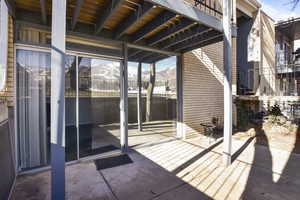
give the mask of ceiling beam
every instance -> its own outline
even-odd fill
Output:
[[[166,49],[175,45],[186,40],[190,39],[194,37],[202,34],[211,29],[207,27],[202,25],[197,25],[175,36],[165,40],[157,44],[156,47],[160,49]],[[134,57],[138,57],[142,58],[147,56],[151,54],[151,53],[146,54],[143,52],[139,52],[141,53],[135,53],[130,55],[131,59],[134,55]]]
[[[190,27],[195,24],[195,23],[188,19],[184,18],[183,17],[180,21],[168,28],[164,29],[158,33],[153,36],[149,37],[151,38],[146,39],[146,44],[150,46],[154,45],[176,34]],[[132,57],[142,52],[141,51],[134,51],[128,56]]]
[[[16,11],[15,6],[15,0],[3,0],[6,2],[8,9],[9,14],[14,17],[15,17],[15,9]]]
[[[152,36],[146,40],[148,45],[154,45],[166,39],[171,36],[180,32],[195,24],[194,22],[188,19],[184,18],[172,26],[165,29],[164,29],[158,33],[153,36]]]
[[[76,26],[79,16],[82,5],[84,1],[85,0],[76,0],[76,4],[73,10],[72,22],[71,26],[71,30],[74,30]]]
[[[186,38],[181,40],[181,42],[179,39],[173,41],[178,41],[180,42],[174,42],[167,45],[167,43],[165,47],[166,48],[158,48],[163,50],[165,49],[169,51],[174,51],[179,52],[184,49],[193,49],[190,47],[194,47],[203,43],[207,41],[210,41],[221,36],[224,36],[220,32],[212,30],[213,31],[207,31],[201,33],[203,34],[195,35],[192,37]],[[153,57],[153,55],[157,55],[157,54],[152,52],[146,53],[143,52],[143,54],[135,56],[136,57],[130,58],[133,59],[147,60],[151,57]]]
[[[219,35],[219,36],[214,37],[204,41],[203,42],[199,44],[199,43],[195,45],[188,48],[182,50],[182,53],[188,52],[202,47],[212,44],[223,41],[223,35]]]
[[[173,18],[176,17],[176,14],[173,13],[165,10],[166,11],[163,11],[152,20],[137,31],[131,36],[131,42],[137,42],[144,38],[144,36],[153,31],[159,28],[165,24],[167,22]]]
[[[222,20],[219,19],[203,11],[198,8],[193,6],[193,5],[181,0],[146,0],[154,4],[162,7],[173,12],[175,12],[192,20],[200,23],[205,25],[218,31],[223,32],[223,29]]]
[[[104,44],[116,46],[118,49],[123,43],[127,43],[128,48],[136,49],[141,50],[153,52],[156,52],[160,54],[173,55],[179,55],[179,54],[175,52],[171,52],[166,50],[162,50],[154,47],[148,46],[144,44],[136,44],[130,43],[130,41],[112,39],[105,37],[101,36],[97,36],[93,34],[92,30],[94,30],[94,27],[89,26],[85,26],[85,30],[77,28],[75,31],[67,30],[67,37],[72,36],[83,39],[96,42],[101,42]],[[34,28],[51,32],[51,27],[37,23],[35,19],[39,16],[38,14],[34,13],[33,16],[32,16],[24,21],[21,19],[15,21],[16,25],[22,27],[30,27]]]
[[[114,38],[118,39],[140,20],[142,17],[149,13],[152,9],[156,7],[152,4],[148,2],[144,1],[140,4],[135,12],[131,12],[130,15],[123,20],[116,29],[115,32]]]
[[[163,58],[165,58],[170,57],[165,55],[159,54],[155,54],[157,53],[149,55],[148,56],[137,60],[141,61],[139,62],[152,63]]]
[[[210,30],[212,30],[211,29],[205,26],[201,25],[197,25],[189,29],[182,33],[168,39],[163,41],[157,45],[163,49],[166,49],[175,45],[181,42],[188,40],[192,38],[203,34]]]
[[[205,33],[197,37],[195,37],[191,39],[184,41],[175,45],[170,48],[170,50],[173,50],[179,52],[184,49],[187,49],[191,47],[194,47],[203,43],[204,42],[211,40],[215,40],[213,39],[223,36],[223,34],[217,31],[214,31],[214,30]]]
[[[40,4],[41,12],[42,22],[43,24],[47,24],[47,17],[46,4],[46,0],[40,0]]]
[[[146,60],[146,62],[153,63],[155,63],[159,61],[167,58],[171,56],[159,55],[161,56],[154,57],[154,58],[150,60]]]
[[[97,22],[95,34],[99,34],[103,28],[105,24],[113,14],[121,5],[125,0],[109,0],[109,2],[103,10],[104,10],[103,14],[100,18],[98,24]]]
[[[182,50],[182,53],[185,53],[202,47],[219,42],[223,41],[223,35],[217,35],[217,36],[207,39],[200,41],[195,45],[191,45],[191,46],[187,48]],[[153,55],[149,55],[142,60],[143,62],[147,63],[151,63],[156,62],[160,60],[164,59],[171,56],[160,54],[151,54]]]

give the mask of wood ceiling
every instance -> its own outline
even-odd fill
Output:
[[[182,52],[223,40],[221,31],[214,30],[204,25],[187,18],[184,16],[156,5],[146,0],[67,0],[67,18],[71,23],[71,29],[75,31],[79,30],[79,24],[86,24],[94,27],[95,35],[103,35],[104,32],[109,32],[110,39],[126,41],[133,43],[141,44],[160,49],[177,52]],[[18,12],[29,11],[41,15],[40,19],[43,24],[50,24],[51,8],[52,3],[51,0],[15,0],[16,14],[18,19]],[[167,56],[135,49],[129,49],[129,60],[135,61],[154,62]],[[209,13],[213,12],[210,9]]]

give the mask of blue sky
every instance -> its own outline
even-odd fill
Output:
[[[156,67],[157,71],[163,70],[167,68],[176,66],[176,57],[172,56],[174,57],[170,57],[166,59],[164,59],[156,63]],[[143,64],[142,66],[143,70],[148,70],[149,68],[149,64]],[[130,61],[129,66],[133,67],[137,67],[138,63],[133,63],[131,62]]]
[[[300,3],[293,11],[293,4],[290,2],[293,0],[257,0],[262,4],[262,8],[264,11],[266,13],[272,18],[276,21],[285,20],[289,18],[296,17],[300,17]],[[176,66],[176,57],[171,57],[169,58],[161,61],[157,63],[156,68],[157,66],[157,70],[162,70],[168,67]],[[300,46],[300,41],[296,43],[296,47]],[[150,65],[144,65],[143,67],[144,69],[148,67]]]
[[[293,8],[292,0],[259,0],[262,5],[262,9],[272,18],[276,21],[285,20],[292,17],[300,17],[300,3],[293,11],[292,7]]]

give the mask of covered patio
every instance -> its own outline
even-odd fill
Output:
[[[31,188],[25,188],[38,180],[46,187],[37,189],[42,198],[63,199],[67,197],[72,199],[78,194],[85,198],[90,194],[92,198],[115,199],[135,199],[171,198],[175,194],[168,194],[168,189],[175,188],[186,190],[191,197],[199,200],[199,194],[205,199],[209,197],[177,177],[167,169],[163,169],[150,159],[148,154],[144,155],[143,149],[157,157],[163,152],[151,151],[151,146],[165,149],[165,156],[177,155],[184,158],[184,152],[191,148],[198,154],[200,149],[182,140],[187,138],[183,129],[183,85],[182,81],[183,55],[185,53],[217,42],[224,41],[224,127],[222,154],[215,154],[222,162],[222,166],[230,166],[232,162],[232,88],[231,79],[232,73],[231,38],[236,36],[234,24],[231,19],[236,14],[232,9],[232,1],[224,1],[222,6],[215,3],[213,6],[199,0],[194,4],[179,0],[96,0],[76,0],[71,1],[63,0],[7,0],[0,3],[5,7],[13,18],[15,52],[22,62],[16,62],[18,73],[17,78],[26,78],[29,70],[25,69],[34,54],[24,58],[20,55],[25,51],[39,48],[42,56],[37,59],[43,62],[43,70],[30,71],[41,73],[44,78],[45,96],[45,111],[49,120],[44,121],[50,128],[44,127],[45,133],[50,133],[49,153],[51,170],[43,172],[40,180],[39,174],[31,175],[26,175],[17,180],[14,199],[29,198]],[[120,128],[117,132],[109,131],[109,137],[99,139],[100,143],[113,144],[117,147],[118,154],[128,154],[134,164],[115,168],[107,169],[108,174],[104,176],[104,172],[95,170],[91,159],[99,158],[96,153],[89,159],[82,159],[81,154],[90,153],[91,146],[98,145],[94,143],[92,130],[114,130],[113,124],[97,126],[86,125],[84,120],[92,118],[100,120],[100,115],[95,114],[92,107],[88,109],[82,102],[86,99],[96,107],[101,105],[90,98],[103,93],[92,86],[84,88],[84,79],[91,74],[86,73],[86,69],[94,70],[93,63],[101,63],[93,57],[104,59],[112,66],[116,63],[119,67],[118,76],[120,82],[113,83],[118,86],[119,107],[113,108],[119,111],[118,115],[119,123],[114,125]],[[167,126],[159,127],[159,119],[153,123],[144,124],[141,116],[142,88],[142,64],[148,64],[155,66],[160,60],[176,55],[176,121],[160,121]],[[129,123],[128,62],[138,62],[137,123]],[[142,188],[146,175],[154,178],[148,180],[150,185],[157,188],[149,193],[137,193],[145,196],[134,197],[134,188],[124,187],[129,179],[142,177],[134,185]],[[66,165],[69,144],[75,148],[75,161]],[[80,131],[86,135],[80,139],[90,141],[86,151],[80,152],[80,142],[79,135]],[[23,105],[19,102],[14,113],[19,113]],[[161,181],[165,186],[161,188],[157,186],[160,181],[156,178],[161,176]],[[117,154],[106,154],[101,157],[111,157]],[[81,194],[77,187],[85,186]],[[76,99],[73,103],[69,100],[73,98],[75,93]],[[171,161],[173,168],[177,166],[175,161]],[[148,188],[147,183],[143,189],[136,188],[141,191]],[[81,118],[80,113],[85,113],[85,119]],[[21,155],[16,155],[18,163]],[[16,166],[17,174],[21,167]],[[19,125],[16,129],[27,127]],[[124,177],[120,178],[114,179],[116,175]],[[107,113],[114,111],[106,108]],[[106,102],[113,101],[106,97]],[[120,189],[120,194],[113,187]],[[110,176],[111,180],[107,180],[106,176]],[[51,187],[51,192],[45,189]],[[179,146],[186,146],[182,150]],[[125,176],[127,170],[129,176]],[[70,141],[73,136],[75,140]],[[16,93],[20,93],[16,88]],[[39,116],[35,116],[37,121]],[[146,129],[150,126],[151,130]]]
[[[233,141],[234,162],[230,167],[224,168],[222,162],[222,140],[208,146],[208,141],[193,138],[183,141],[179,139],[132,150],[128,154],[134,163],[97,171],[94,162],[88,161],[66,166],[66,199],[86,199],[125,200],[129,199],[136,200],[146,199],[177,200],[187,199],[191,200],[214,199],[219,200],[254,199],[258,200],[271,199],[282,199],[293,200],[299,197],[299,176],[298,172],[300,155],[274,148],[257,145],[257,139],[250,136],[242,140],[237,140],[234,136]],[[50,170],[38,173],[20,176],[17,180],[16,187],[11,199],[51,199],[51,179]]]

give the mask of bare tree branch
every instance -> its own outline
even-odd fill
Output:
[[[298,5],[300,1],[300,0],[292,0],[291,2],[293,5],[293,9],[292,7],[293,11]]]

